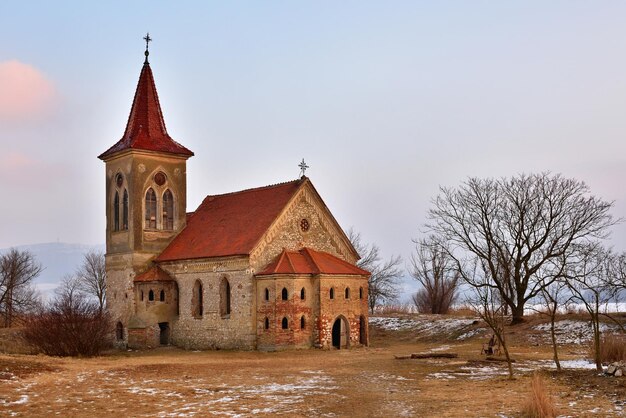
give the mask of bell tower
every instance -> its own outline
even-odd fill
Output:
[[[148,59],[148,43],[152,40],[147,34],[145,57],[125,131],[121,139],[97,158],[105,162],[107,306],[115,322],[125,330],[134,311],[133,278],[148,268],[151,262],[186,225],[186,160],[195,154],[171,138],[166,129],[151,68]],[[125,333],[121,333],[125,341]]]

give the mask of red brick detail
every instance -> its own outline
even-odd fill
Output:
[[[194,213],[188,218],[186,227],[157,258],[157,262],[166,261],[236,255],[248,255],[294,195],[308,181],[307,177],[290,182],[221,195],[207,196]]]
[[[134,149],[161,152],[189,157],[194,156],[193,152],[172,139],[167,132],[158,97],[153,75],[149,64],[145,63],[142,68],[127,125],[123,136],[119,141],[98,157],[104,160],[117,153],[129,149]]]

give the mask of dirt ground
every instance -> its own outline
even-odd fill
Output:
[[[60,416],[64,417],[133,416],[289,416],[391,417],[400,416],[433,417],[518,417],[527,396],[533,371],[541,370],[562,416],[581,417],[626,416],[626,378],[605,377],[592,370],[567,370],[559,374],[550,369],[551,350],[550,346],[531,344],[516,329],[510,333],[516,373],[515,380],[508,380],[504,363],[486,363],[480,353],[484,335],[461,341],[432,338],[428,341],[418,341],[408,333],[372,329],[370,348],[326,351],[316,349],[268,353],[219,351],[193,352],[170,347],[140,352],[117,352],[91,359],[52,358],[40,355],[0,355],[0,416]],[[394,356],[426,351],[459,353],[456,359],[395,360]],[[561,351],[563,359],[578,360],[585,356],[586,347],[566,346]]]

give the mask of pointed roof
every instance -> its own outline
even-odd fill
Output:
[[[186,228],[181,231],[157,258],[157,262],[250,254],[259,241],[291,199],[303,185],[310,182],[305,176],[300,179],[285,183],[214,196],[207,196],[193,214],[188,218]]]
[[[329,253],[317,251],[310,248],[305,247],[297,251],[287,251],[286,249],[264,270],[256,275],[259,276],[281,274],[330,274],[353,275],[370,275],[370,273]]]
[[[151,68],[146,59],[142,68],[127,125],[123,137],[114,145],[97,158],[104,160],[117,153],[129,149],[134,149],[161,152],[189,157],[194,156],[193,152],[172,139],[167,132],[159,101]]]
[[[165,281],[170,281],[174,280],[170,275],[158,266],[155,266],[140,274],[134,278],[134,282],[144,282]]]

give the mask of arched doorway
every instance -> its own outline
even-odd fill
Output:
[[[364,316],[362,315],[360,316],[359,331],[359,340],[360,344],[365,345],[367,345],[367,321],[366,321]]]
[[[333,322],[332,333],[332,346],[339,349],[349,347],[349,326],[347,321],[344,316],[340,316]]]

